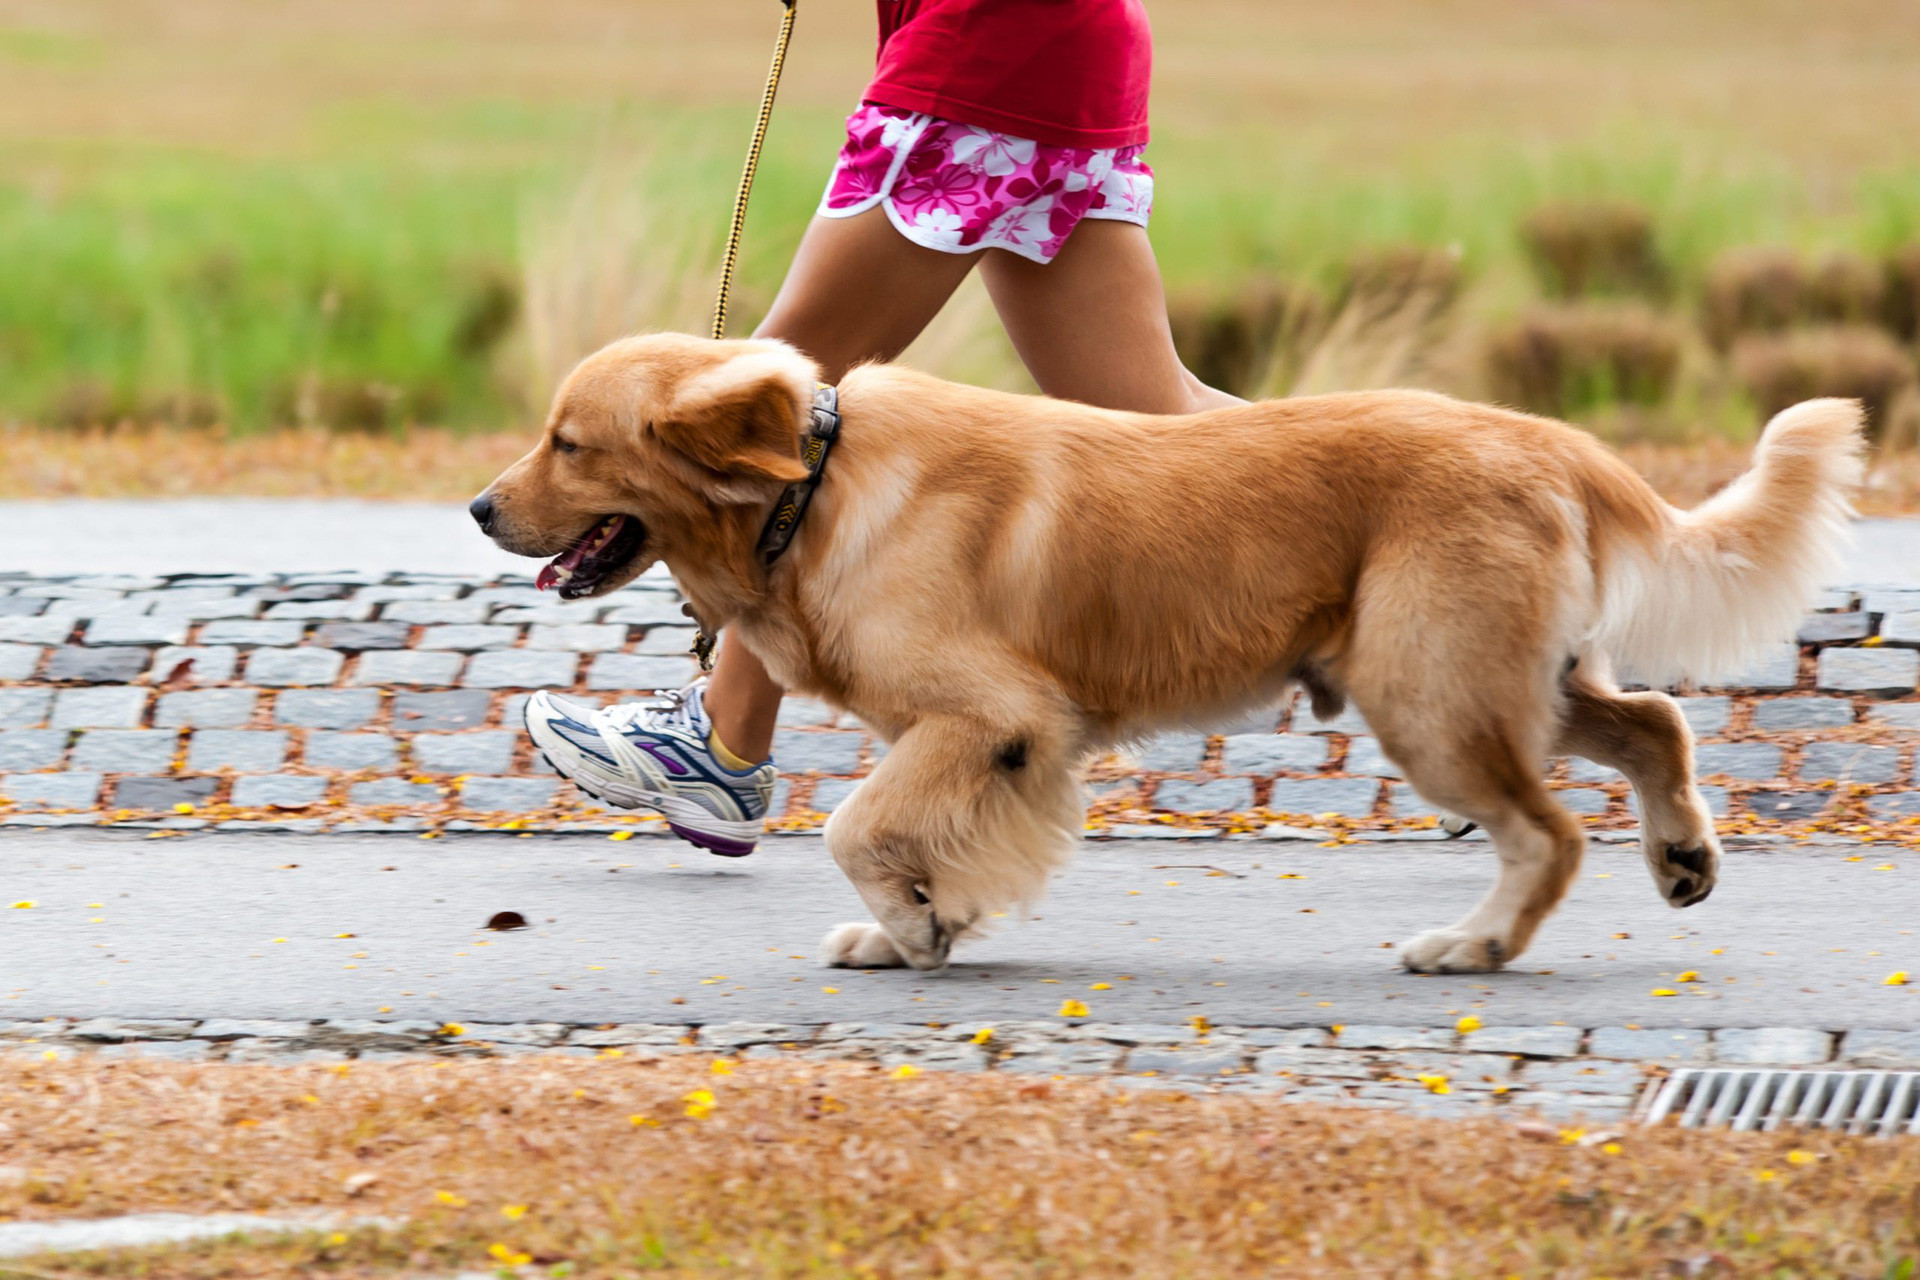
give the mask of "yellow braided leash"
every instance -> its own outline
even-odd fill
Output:
[[[772,110],[796,16],[797,0],[782,0],[784,10],[774,53],[733,208],[716,299],[711,337],[718,340],[725,336],[728,306],[749,197]]]

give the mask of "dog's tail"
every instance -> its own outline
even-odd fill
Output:
[[[1660,528],[1635,530],[1651,537],[1603,538],[1600,615],[1592,643],[1623,672],[1656,688],[1686,677],[1709,679],[1733,674],[1773,644],[1792,636],[1809,600],[1840,566],[1840,553],[1847,539],[1852,497],[1863,471],[1863,413],[1859,401],[1817,398],[1777,413],[1762,432],[1751,469],[1693,511],[1665,508]]]

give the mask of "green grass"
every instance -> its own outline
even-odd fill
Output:
[[[585,188],[627,181],[652,214],[645,236],[672,229],[674,245],[619,245],[620,267],[685,276],[671,291],[702,298],[732,190],[773,13],[742,10],[709,23],[653,2],[622,7],[600,0],[470,24],[457,5],[424,4],[397,18],[372,3],[341,4],[318,31],[222,0],[181,0],[204,24],[159,25],[128,2],[87,0],[60,21],[0,19],[0,423],[224,422],[244,431],[295,423],[386,428],[415,421],[484,428],[520,422],[544,401],[553,368],[531,352],[522,304],[531,263],[558,247],[586,274],[628,230],[608,208],[586,234],[556,219]],[[1651,210],[1686,309],[1706,264],[1722,248],[1760,242],[1877,253],[1920,237],[1920,169],[1892,139],[1916,117],[1894,55],[1920,45],[1913,33],[1870,31],[1857,3],[1665,6],[1633,0],[1612,21],[1472,0],[1424,9],[1405,0],[1370,0],[1344,16],[1303,4],[1196,3],[1159,9],[1155,244],[1173,288],[1231,290],[1255,274],[1333,287],[1354,253],[1385,245],[1459,246],[1471,288],[1462,307],[1474,324],[1514,314],[1535,294],[1515,234],[1526,214],[1549,200],[1617,198]],[[809,10],[754,198],[735,321],[743,330],[769,300],[817,196],[868,52],[867,18]],[[700,308],[683,300],[622,324],[696,326]],[[1806,70],[1806,102],[1794,103],[1782,77]]]

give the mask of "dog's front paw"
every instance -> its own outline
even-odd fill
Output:
[[[1473,936],[1454,929],[1437,929],[1418,935],[1400,947],[1402,963],[1411,971],[1423,973],[1484,973],[1498,971],[1506,961],[1505,947],[1501,939],[1485,936]]]
[[[1672,843],[1649,847],[1645,852],[1657,888],[1670,905],[1676,909],[1693,906],[1705,900],[1717,884],[1719,853],[1711,839],[1701,839],[1688,848]]]
[[[823,941],[820,952],[820,961],[825,967],[860,968],[904,967],[909,963],[892,941],[876,923],[857,922],[839,925],[830,930]]]

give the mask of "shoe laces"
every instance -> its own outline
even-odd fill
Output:
[[[701,703],[704,681],[698,681],[683,689],[665,691],[656,698],[615,705],[598,712],[595,717],[602,724],[624,734],[636,728],[647,730],[672,729],[695,734],[703,734],[701,723],[705,718]]]

